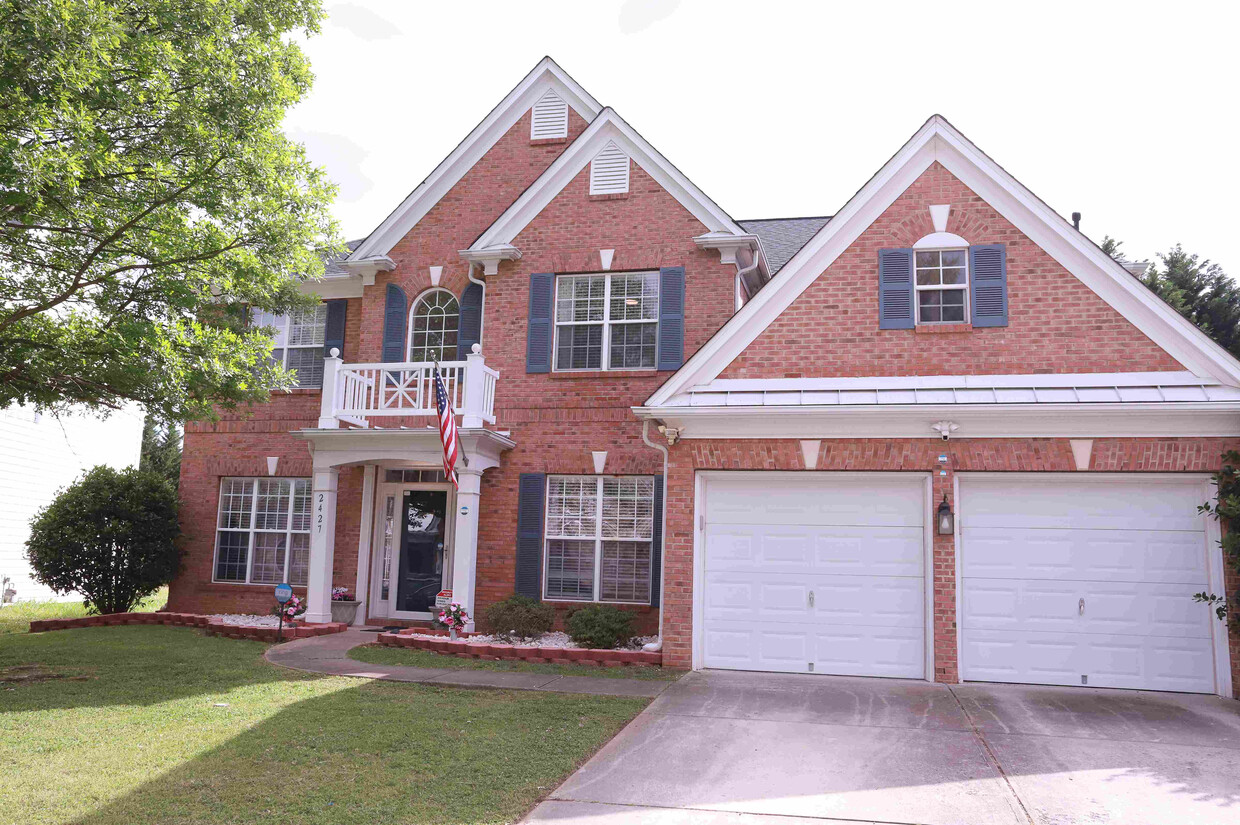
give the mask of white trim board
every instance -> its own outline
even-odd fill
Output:
[[[603,107],[549,57],[544,57],[534,68],[405,199],[365,240],[346,260],[355,261],[385,255],[416,225],[535,103],[550,89],[554,89],[578,115],[588,122],[594,119]]]
[[[681,392],[719,377],[723,370],[848,248],[933,162],[938,162],[1189,371],[1230,386],[1240,386],[1240,363],[1136,280],[1122,267],[982,152],[942,117],[935,114],[845,205],[781,270],[778,278],[747,303],[726,324],[647,400],[646,407],[659,407]]]

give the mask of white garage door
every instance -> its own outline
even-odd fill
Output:
[[[1208,692],[1215,690],[1210,610],[1192,601],[1191,594],[1209,589],[1204,517],[1196,512],[1206,495],[1203,483],[1166,480],[1116,481],[1034,480],[1027,477],[960,479],[962,610],[962,679],[970,680]]]
[[[708,475],[705,485],[702,664],[712,668],[920,678],[925,676],[925,478],[912,476],[773,475]]]

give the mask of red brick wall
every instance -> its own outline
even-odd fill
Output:
[[[664,663],[670,666],[689,667],[692,659],[692,601],[695,474],[699,470],[805,470],[806,466],[797,440],[683,440],[670,450],[664,569]],[[1068,439],[1033,438],[1025,439],[959,439],[945,443],[936,439],[834,439],[821,442],[817,471],[947,471],[946,476],[933,475],[935,502],[945,494],[955,510],[953,484],[955,472],[1001,471],[1020,472],[1077,472]],[[1094,439],[1089,472],[1213,472],[1219,468],[1223,451],[1240,446],[1240,441],[1211,438],[1177,439]],[[954,537],[935,535],[933,545],[935,681],[958,682]],[[1229,636],[1235,693],[1240,699],[1240,633]],[[946,452],[948,464],[940,465],[937,457]],[[1233,576],[1229,588],[1237,585]]]
[[[1151,371],[1183,368],[936,161],[723,372],[721,378],[820,377]],[[928,205],[951,204],[947,229],[973,244],[1002,243],[1007,247],[1009,326],[927,335],[915,330],[879,330],[877,252],[883,248],[906,248],[933,231]]]

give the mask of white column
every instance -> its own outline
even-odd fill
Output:
[[[465,384],[462,399],[463,404],[461,427],[465,429],[480,428],[485,425],[482,417],[484,410],[485,374],[482,368],[485,363],[479,344],[475,343],[467,357],[467,364],[464,377]]]
[[[359,533],[357,570],[355,597],[360,602],[354,626],[365,625],[366,614],[369,608],[369,576],[372,564],[371,551],[371,540],[373,529],[373,513],[377,466],[372,464],[363,466],[363,482],[361,512],[361,526]]]
[[[481,470],[457,467],[459,486],[456,496],[456,514],[453,549],[452,584],[453,601],[463,605],[471,617],[474,617],[478,534]],[[473,630],[472,620],[466,630]]]
[[[303,618],[309,622],[331,622],[331,595],[337,497],[338,472],[334,467],[325,470],[315,469],[313,477],[310,554],[307,599],[307,610]]]
[[[331,352],[325,359],[321,395],[321,406],[318,428],[339,428],[339,423],[335,417],[337,398],[339,369],[342,363],[339,350],[333,347]]]

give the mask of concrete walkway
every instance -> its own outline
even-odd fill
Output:
[[[356,646],[376,643],[378,633],[351,628],[342,633],[297,640],[270,647],[265,655],[268,661],[275,665],[305,672],[383,680],[471,687],[495,688],[615,696],[656,697],[674,682],[662,680],[555,675],[551,674],[446,668],[425,668],[365,663],[348,658],[347,651]]]
[[[906,825],[1054,825],[1085,823],[1232,825],[1240,821],[1240,702],[1209,696],[1129,691],[977,684],[947,686],[918,681],[712,671],[700,671],[676,682],[530,814],[526,822],[577,825],[804,825],[883,823]]]

